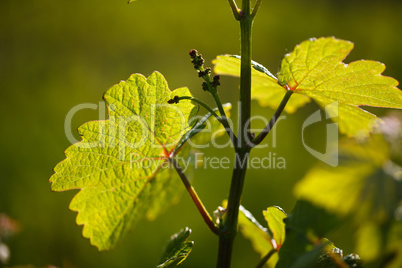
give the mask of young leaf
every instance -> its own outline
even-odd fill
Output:
[[[268,106],[275,110],[278,107],[282,99],[286,93],[286,89],[279,85],[276,78],[262,65],[253,61],[252,63],[253,67],[252,72],[252,86],[251,90],[252,98],[258,101],[260,105],[264,107]],[[214,68],[214,72],[221,75],[228,75],[238,77],[240,77],[240,60],[239,56],[233,55],[220,55],[213,62],[215,66]],[[310,99],[302,95],[298,95],[294,94],[285,107],[285,111],[289,113],[293,113],[300,107],[304,106]]]
[[[188,123],[189,119],[194,115],[197,109],[190,101],[184,100],[177,104],[168,104],[167,101],[177,95],[182,96],[192,96],[187,88],[180,88],[171,92],[164,77],[159,72],[155,72],[147,78],[139,74],[131,75],[129,79],[114,86],[105,93],[104,98],[107,104],[109,115],[109,120],[88,122],[79,128],[79,133],[82,137],[82,141],[71,146],[65,151],[66,159],[58,164],[55,168],[55,173],[50,179],[53,191],[63,191],[73,189],[80,189],[79,193],[74,197],[70,205],[70,209],[78,212],[76,223],[83,226],[83,236],[90,239],[92,245],[96,246],[100,250],[107,250],[113,248],[127,231],[131,229],[135,220],[144,215],[152,219],[168,205],[183,187],[179,187],[180,181],[172,176],[175,172],[166,167],[171,153],[181,138],[191,127]]]
[[[187,227],[186,228],[173,235],[166,246],[163,254],[159,263],[156,268],[173,268],[177,266],[187,258],[191,251],[194,244],[194,241],[187,241],[189,236],[192,230]]]

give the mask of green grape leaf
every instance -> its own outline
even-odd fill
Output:
[[[191,233],[191,229],[187,227],[172,236],[169,241],[165,248],[164,252],[159,263],[161,263],[155,267],[158,268],[173,268],[177,266],[181,263],[187,258],[191,251],[193,247],[194,243],[193,241],[187,241]]]
[[[315,263],[316,263],[323,250],[327,247],[332,247],[330,242],[322,237],[328,232],[338,225],[338,219],[324,210],[315,206],[310,203],[300,199],[296,204],[294,209],[285,220],[286,232],[286,238],[279,252],[279,260],[275,268],[301,268],[310,267]]]
[[[253,67],[252,72],[252,80],[251,97],[259,102],[261,106],[265,107],[267,106],[276,109],[286,93],[286,89],[278,84],[277,79],[262,65],[253,61],[252,63]],[[213,61],[214,65],[214,72],[221,75],[228,75],[238,77],[240,77],[240,60],[239,56],[233,55],[220,55]],[[294,94],[290,99],[285,107],[285,111],[289,113],[293,113],[300,107],[301,107],[311,100],[307,97],[300,95]]]
[[[240,206],[239,223],[239,228],[242,235],[250,241],[255,251],[260,254],[262,259],[270,250],[275,249],[279,250],[283,243],[285,236],[285,225],[283,221],[286,215],[280,207],[270,207],[263,211],[263,214],[268,225],[268,228],[263,227],[254,217],[251,213],[242,206]],[[278,255],[274,254],[267,262],[267,267],[275,267],[278,260]]]
[[[402,109],[402,93],[397,87],[398,83],[395,79],[380,75],[385,69],[385,65],[379,62],[367,60],[359,60],[346,65],[342,61],[354,47],[352,42],[331,38],[324,38],[306,40],[296,47],[292,53],[286,55],[282,62],[280,71],[278,75],[278,81],[280,85],[286,85],[289,89],[312,98],[322,107],[337,101],[339,105],[339,128],[341,132],[350,136],[367,135],[380,119],[358,107],[367,106],[397,108]]]
[[[170,169],[168,163],[174,149],[181,138],[191,127],[188,122],[198,110],[190,101],[184,100],[177,104],[168,104],[167,101],[177,95],[182,96],[192,96],[187,88],[180,88],[171,92],[164,77],[159,72],[155,72],[147,78],[139,74],[134,74],[126,81],[121,82],[108,90],[104,96],[108,109],[109,119],[102,121],[95,121],[86,123],[79,128],[79,133],[82,137],[82,141],[71,146],[65,151],[66,159],[58,164],[54,169],[55,173],[50,179],[52,191],[63,191],[73,189],[80,189],[79,193],[75,196],[70,204],[70,209],[79,212],[76,221],[78,225],[83,225],[83,236],[90,239],[92,245],[96,246],[100,250],[108,250],[116,246],[122,236],[132,228],[134,222],[144,214],[150,219],[154,218],[178,197],[181,182],[176,176],[176,172]]]
[[[374,115],[360,108],[360,106],[367,106],[393,108],[402,109],[402,93],[397,87],[399,83],[395,79],[381,75],[386,66],[379,62],[367,60],[359,60],[346,65],[342,61],[354,47],[351,42],[331,37],[307,40],[303,42],[295,48],[293,52],[286,55],[282,61],[280,70],[276,78],[262,66],[254,62],[252,73],[252,98],[257,99],[262,106],[269,106],[275,109],[279,105],[287,89],[299,94],[293,94],[284,111],[293,112],[312,98],[323,108],[329,109],[332,119],[338,121],[340,132],[350,136],[368,136],[372,130],[381,120]],[[240,76],[240,61],[238,56],[223,55],[214,60],[216,74]],[[339,104],[329,108],[328,105],[335,102]]]

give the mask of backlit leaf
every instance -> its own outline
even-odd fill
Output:
[[[276,244],[277,249],[280,249],[285,239],[285,224],[283,220],[285,219],[287,215],[286,214],[281,208],[277,207],[268,207],[267,210],[263,211],[263,213],[264,217],[273,236],[273,238]]]
[[[339,102],[339,128],[341,132],[350,136],[367,135],[378,122],[378,118],[359,108],[359,106],[367,106],[397,108],[402,109],[402,93],[397,87],[398,83],[395,79],[380,75],[385,69],[385,65],[379,62],[367,60],[361,60],[346,64],[341,62],[353,48],[352,42],[331,38],[320,38],[306,41],[297,46],[292,53],[286,55],[282,62],[280,71],[278,75],[278,81],[280,85],[285,85],[295,92],[311,97],[323,107],[333,102]]]
[[[187,88],[180,88],[171,92],[164,77],[159,72],[155,72],[147,78],[139,74],[132,75],[129,79],[114,86],[105,93],[104,98],[107,104],[109,115],[109,119],[102,121],[95,121],[86,123],[79,128],[79,133],[82,137],[82,141],[71,146],[65,151],[66,159],[58,164],[55,168],[55,173],[50,179],[53,191],[63,191],[73,189],[80,189],[79,193],[74,197],[70,205],[70,209],[78,212],[76,223],[83,226],[83,236],[90,239],[92,245],[96,246],[100,250],[107,250],[113,248],[125,233],[132,228],[134,222],[143,215],[152,219],[173,201],[182,188],[180,180],[175,176],[175,171],[170,169],[168,165],[171,153],[181,138],[191,127],[188,123],[189,119],[194,115],[197,109],[190,101],[184,100],[177,104],[168,104],[167,101],[176,95],[183,96],[192,96]]]
[[[323,108],[334,102],[338,103],[337,109],[333,108],[331,119],[339,121],[339,131],[350,136],[367,136],[380,121],[376,116],[360,108],[360,106],[370,106],[402,109],[402,93],[397,87],[399,83],[395,79],[381,75],[385,69],[385,65],[379,62],[367,60],[359,60],[346,65],[342,61],[354,47],[351,42],[330,37],[308,40],[303,42],[295,48],[293,52],[286,55],[282,61],[280,70],[276,78],[268,72],[266,68],[254,62],[252,73],[252,98],[257,99],[262,106],[269,106],[275,109],[282,99],[287,89],[299,94],[293,94],[285,108],[286,112],[292,112],[307,102],[309,98],[313,99]],[[235,56],[223,55],[214,60],[215,72],[223,75],[240,76],[240,59]]]

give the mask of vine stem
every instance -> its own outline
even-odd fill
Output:
[[[237,228],[239,211],[240,204],[246,170],[249,154],[248,152],[244,153],[240,152],[235,154],[235,165],[233,170],[232,179],[226,214],[225,214],[223,227],[219,231],[219,246],[217,268],[229,268],[231,263],[231,258],[234,240],[237,232]]]
[[[241,63],[240,86],[240,107],[238,135],[240,144],[239,143],[240,148],[245,146],[247,143],[249,133],[248,130],[250,126],[251,100],[251,54],[252,46],[251,48],[252,38],[252,19],[250,15],[250,0],[243,0],[243,3],[240,23],[241,33]]]
[[[237,230],[239,210],[249,155],[250,146],[247,146],[249,138],[249,129],[251,101],[251,54],[252,18],[250,12],[250,0],[242,0],[242,9],[240,13],[241,45],[241,64],[240,87],[240,104],[238,134],[238,142],[235,146],[235,159],[228,201],[227,209],[223,226],[219,231],[219,248],[218,253],[217,268],[230,268],[233,245]]]
[[[218,234],[218,229],[213,221],[212,217],[211,217],[194,189],[181,168],[174,158],[172,157],[173,158],[169,158],[170,163],[173,165],[185,186],[192,199],[205,222],[213,233]]]

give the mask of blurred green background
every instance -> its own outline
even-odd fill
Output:
[[[163,246],[171,234],[186,226],[193,229],[191,239],[195,241],[194,250],[182,267],[215,267],[218,239],[209,232],[186,192],[179,203],[153,222],[141,221],[114,251],[100,253],[81,236],[81,227],[75,225],[76,213],[68,210],[68,204],[76,192],[51,193],[48,181],[54,166],[64,158],[63,152],[70,144],[65,135],[64,120],[69,110],[81,102],[98,104],[107,88],[134,73],[148,75],[157,70],[164,74],[172,89],[187,85],[195,96],[212,104],[211,99],[201,89],[201,83],[191,65],[188,55],[190,48],[198,49],[209,64],[216,55],[226,53],[239,54],[239,28],[225,0],[205,0],[201,1],[181,0],[141,0],[128,5],[125,0],[70,1],[32,0],[28,1],[2,0],[0,4],[0,95],[1,99],[0,210],[19,222],[22,228],[20,233],[6,241],[11,251],[10,266],[31,264],[40,267],[47,265],[83,267],[153,267],[159,259]],[[402,1],[292,0],[265,0],[254,24],[253,59],[263,64],[275,73],[284,54],[291,51],[296,44],[311,37],[332,36],[353,41],[356,47],[346,62],[363,58],[381,61],[387,64],[386,75],[402,80]],[[254,151],[254,155],[267,156],[271,152],[286,159],[286,170],[249,170],[242,203],[262,222],[261,211],[268,206],[277,205],[290,212],[295,202],[291,188],[317,160],[304,149],[301,139],[301,127],[304,119],[319,108],[312,103],[278,123],[276,146],[272,145],[272,137],[268,138],[269,148]],[[227,197],[231,170],[197,170],[193,185],[211,213]],[[233,267],[254,267],[260,257],[252,251],[250,244],[239,235],[235,247]],[[236,103],[238,97],[237,78],[222,78],[221,101]],[[325,125],[316,124],[305,131],[310,134],[308,145],[323,151]],[[85,109],[74,115],[72,131],[76,134],[76,128],[84,122],[98,119],[98,110]],[[352,249],[347,226],[343,226],[340,232],[333,233],[330,239],[347,251]],[[204,154],[222,156],[232,154],[232,149],[208,149]],[[253,113],[270,117],[273,111],[267,108],[262,109],[253,101]],[[381,115],[386,110],[370,109]],[[261,121],[254,126],[262,126]]]

